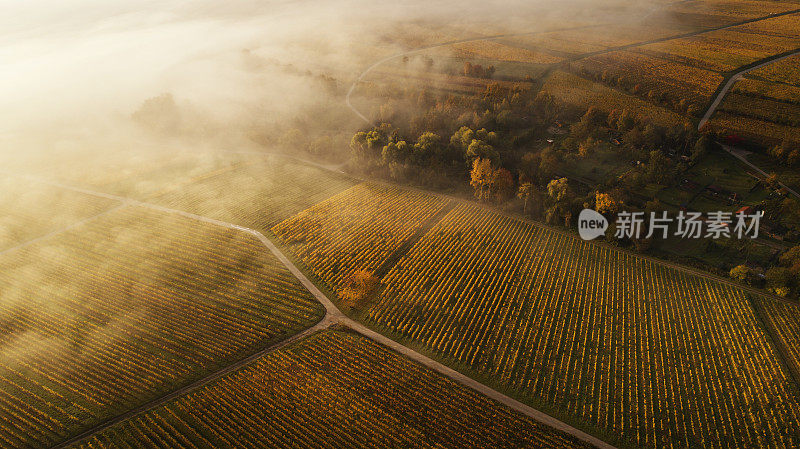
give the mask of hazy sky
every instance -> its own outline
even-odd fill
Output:
[[[215,97],[213,92],[231,94],[228,84],[237,81],[223,60],[243,48],[267,45],[281,35],[282,16],[289,21],[292,9],[281,2],[194,2],[192,7],[184,6],[185,2],[145,1],[60,0],[56,1],[0,1],[0,102],[0,129],[9,130],[23,124],[42,123],[82,114],[108,113],[115,110],[128,113],[145,98],[166,90],[191,97],[192,91],[202,91],[207,98]]]
[[[64,124],[90,127],[110,117],[126,117],[146,99],[169,91],[177,98],[214,113],[228,114],[253,104],[288,107],[315,100],[315,94],[302,86],[302,80],[243,70],[240,50],[250,49],[259,56],[296,64],[301,69],[312,67],[339,71],[333,75],[342,78],[352,77],[374,56],[364,55],[363,48],[374,46],[377,53],[394,51],[378,38],[383,24],[417,18],[437,18],[445,23],[493,18],[500,22],[523,18],[522,9],[555,10],[551,1],[484,2],[382,2],[354,0],[334,2],[319,0],[228,0],[224,1],[130,0],[0,0],[0,137],[46,129],[51,131]],[[543,20],[539,13],[527,15],[535,18],[526,29],[534,30]],[[596,0],[590,4],[606,3]]]

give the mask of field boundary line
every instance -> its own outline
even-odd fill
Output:
[[[189,393],[229,373],[250,363],[267,353],[276,349],[301,340],[316,332],[337,324],[345,326],[397,352],[414,361],[432,369],[457,382],[533,419],[601,449],[616,449],[616,447],[571,426],[545,413],[524,404],[500,392],[368,328],[344,315],[320,289],[304,275],[300,269],[268,238],[257,230],[175,209],[131,199],[66,185],[32,177],[36,181],[90,194],[107,197],[124,198],[130,204],[185,217],[211,224],[248,233],[258,238],[324,307],[326,312],[321,321],[315,325],[270,346],[246,358],[225,367],[188,385],[110,419],[52,447],[52,449],[61,449],[84,440],[99,432],[120,422],[161,405],[168,401]]]
[[[345,97],[345,104],[360,118],[370,126],[374,126],[376,124],[351,104],[351,97],[358,84],[362,82],[365,76],[377,67],[393,59],[414,54],[427,50],[464,43],[495,40],[504,38],[530,35],[602,26],[605,24],[594,25],[520,33],[513,33],[461,39],[420,47],[391,55],[383,58],[375,62],[362,71],[352,83]],[[799,8],[727,24],[709,28],[704,28],[697,30],[614,47],[610,47],[600,50],[578,54],[571,57],[565,58],[561,61],[550,64],[543,75],[544,78],[554,69],[582,59],[609,53],[667,41],[685,38],[748,24],[792,14],[800,13]],[[647,18],[652,12],[643,17]]]
[[[699,122],[697,129],[699,130],[710,120],[729,91],[745,74],[783,60],[800,54],[800,48],[796,48],[785,52],[769,56],[740,67],[729,73],[719,86],[714,97],[704,115]]]
[[[228,374],[253,362],[259,358],[284,347],[302,340],[318,332],[326,329],[336,323],[326,315],[323,319],[316,324],[297,333],[290,337],[275,343],[245,358],[224,367],[192,383],[111,418],[67,440],[52,446],[51,449],[62,449],[85,440],[99,432],[140,414],[151,410],[179,397],[189,394]]]
[[[800,368],[792,359],[791,353],[788,348],[785,342],[781,337],[774,322],[766,310],[765,306],[760,299],[751,295],[747,295],[747,298],[753,308],[755,317],[760,321],[766,330],[766,334],[771,340],[777,351],[779,361],[783,363],[789,373],[790,377],[794,382],[796,386],[800,389]]]
[[[81,219],[61,228],[50,231],[45,234],[41,235],[0,251],[0,256],[4,256],[8,253],[24,248],[54,236],[77,228],[87,223],[125,207],[131,205],[127,202],[122,202],[124,203],[116,205],[96,214]]]
[[[459,383],[539,422],[601,449],[616,449],[616,447],[602,440],[575,428],[545,413],[531,407],[453,369],[413,350],[349,318],[345,318],[339,324],[347,327],[370,339],[387,347],[402,355]]]

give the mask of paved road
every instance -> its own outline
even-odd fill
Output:
[[[698,124],[698,129],[701,129],[710,119],[716,111],[724,97],[737,81],[738,81],[747,73],[796,55],[800,55],[800,50],[794,50],[790,52],[768,57],[754,63],[755,65],[749,65],[731,75],[726,83],[719,92]]]
[[[211,224],[248,233],[258,238],[325,308],[326,314],[319,323],[287,339],[268,347],[245,359],[225,367],[193,383],[112,418],[76,436],[53,447],[53,449],[60,449],[81,441],[109,427],[139,414],[155,408],[180,396],[190,393],[270,352],[295,342],[335,324],[345,326],[402,354],[407,357],[491,398],[521,413],[583,441],[602,449],[616,449],[615,447],[546,414],[470,378],[366,327],[344,315],[322,291],[304,275],[302,271],[289,260],[272,241],[257,230],[167,207],[123,197],[70,186],[37,178],[27,177],[33,180],[71,190],[101,197],[121,200],[126,205],[143,207],[162,212],[181,216]]]

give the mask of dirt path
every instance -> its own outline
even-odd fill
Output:
[[[345,326],[403,355],[501,403],[540,422],[602,449],[617,449],[611,445],[489,387],[390,339],[356,322],[344,315],[322,291],[304,275],[300,269],[292,263],[272,241],[257,230],[186,212],[119,196],[66,185],[36,178],[28,177],[35,181],[87,194],[124,201],[125,205],[139,206],[169,214],[177,215],[215,225],[248,233],[258,238],[325,308],[326,313],[319,323],[287,339],[266,348],[244,359],[232,364],[188,385],[107,420],[53,447],[53,449],[60,449],[84,440],[95,434],[124,420],[157,407],[180,396],[190,393],[225,375],[254,361],[263,355],[297,341],[335,324]]]
[[[727,145],[721,144],[721,147],[727,152],[734,157],[738,159],[749,167],[756,171],[760,174],[766,177],[770,175],[759,167],[750,162],[746,157],[747,151]],[[778,184],[789,192],[797,198],[800,199],[800,193],[779,181]]]
[[[351,96],[364,77],[377,67],[391,60],[428,50],[463,43],[485,41],[511,37],[541,34],[550,32],[574,30],[590,27],[573,27],[569,28],[535,31],[537,32],[515,33],[476,37],[450,41],[417,48],[388,56],[374,63],[361,72],[351,85],[345,97],[345,103],[356,115],[369,125],[375,125],[372,121],[351,104]],[[613,47],[609,47],[605,49],[573,56],[552,64],[550,69],[585,58],[662,42],[694,36],[770,19],[782,16],[800,13],[800,8],[787,11],[754,18],[719,26],[644,41]],[[594,27],[603,25],[595,25]]]
[[[326,316],[319,323],[275,344],[271,345],[248,357],[225,367],[211,374],[188,385],[121,414],[113,417],[75,436],[52,447],[52,449],[61,449],[80,442],[99,432],[137,415],[153,409],[181,396],[188,394],[248,364],[269,353],[294,343],[329,327],[334,323]]]
[[[91,216],[82,219],[63,227],[46,233],[40,236],[36,237],[0,251],[0,256],[6,255],[6,254],[26,247],[48,238],[77,228],[84,224],[111,213],[128,205],[127,203],[122,203]]]
[[[728,79],[717,92],[716,96],[712,102],[704,115],[701,119],[698,125],[698,129],[701,129],[711,118],[721,103],[725,96],[732,87],[738,81],[747,73],[796,55],[800,55],[800,49],[790,50],[790,51],[768,57],[742,67],[730,75]],[[761,170],[753,165],[752,167]]]

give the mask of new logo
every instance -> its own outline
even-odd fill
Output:
[[[580,237],[584,240],[592,240],[598,237],[603,236],[608,228],[608,221],[603,215],[592,209],[583,209],[580,213],[578,219],[578,229]]]

